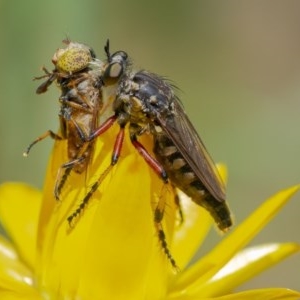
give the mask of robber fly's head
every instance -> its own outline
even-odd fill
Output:
[[[65,40],[64,42],[68,46],[65,48],[59,48],[55,53],[52,59],[52,61],[58,71],[63,73],[72,74],[87,68],[92,60],[95,59],[95,54],[93,50],[89,47],[83,44],[72,42],[69,40]]]
[[[112,85],[118,82],[119,80],[126,71],[128,63],[128,56],[126,52],[122,51],[118,51],[110,55],[107,51],[108,57],[108,61],[102,78],[104,85]]]

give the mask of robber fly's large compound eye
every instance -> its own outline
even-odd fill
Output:
[[[104,83],[104,85],[111,85],[116,83],[125,72],[126,71],[127,61],[128,56],[126,52],[122,51],[117,51],[119,52],[116,52],[110,56],[109,61],[104,72],[102,79]]]

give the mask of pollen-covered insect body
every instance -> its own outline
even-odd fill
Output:
[[[58,49],[54,55],[52,61],[56,67],[52,72],[48,72],[44,67],[46,74],[36,79],[48,77],[46,81],[37,88],[37,94],[45,93],[49,87],[55,80],[61,92],[59,99],[60,107],[59,115],[60,125],[60,133],[57,134],[49,130],[30,144],[24,153],[27,156],[32,146],[41,140],[49,136],[57,140],[61,140],[66,139],[68,146],[68,155],[69,161],[62,165],[59,170],[55,188],[55,197],[58,198],[62,188],[69,174],[72,170],[80,174],[86,170],[93,153],[94,144],[93,140],[88,141],[88,138],[98,126],[99,122],[99,117],[103,104],[102,100],[101,87],[102,83],[101,79],[103,63],[95,58],[95,55],[92,49],[85,45],[68,41],[66,49]]]

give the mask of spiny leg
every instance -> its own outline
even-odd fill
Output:
[[[77,158],[61,165],[57,173],[56,183],[55,184],[54,193],[56,200],[59,200],[59,196],[63,187],[65,184],[68,177],[74,166],[80,163],[86,159],[84,156],[81,156]],[[64,170],[64,171],[63,175],[61,175],[62,170]]]
[[[175,260],[172,255],[170,251],[166,240],[166,236],[163,228],[162,225],[161,221],[155,221],[155,228],[157,232],[158,238],[160,242],[162,248],[164,252],[164,253],[174,269],[178,272],[180,271],[180,269],[177,265]]]
[[[160,198],[154,212],[154,221],[159,241],[164,252],[174,269],[179,270],[175,260],[172,255],[167,243],[166,236],[163,228],[162,223],[163,218],[166,204],[165,197],[160,197]],[[149,166],[157,173],[164,182],[164,184],[168,184],[168,177],[166,172],[156,159],[152,157],[146,149],[137,139],[137,135],[132,131],[130,137],[133,145],[144,159]]]
[[[174,259],[168,246],[168,245],[165,232],[162,225],[162,221],[164,216],[166,204],[166,197],[165,197],[161,195],[154,211],[154,220],[155,228],[157,232],[158,238],[160,242],[162,248],[164,252],[171,264],[173,268],[178,272],[179,268],[176,263],[175,259]]]
[[[109,173],[113,166],[111,165],[103,172],[96,182],[95,181],[89,191],[83,199],[78,207],[67,219],[69,226],[72,226],[73,222],[73,220],[77,218],[85,208],[87,205],[91,197],[95,192],[97,190],[101,183]]]
[[[84,209],[87,205],[90,199],[95,192],[97,190],[101,183],[109,173],[113,166],[116,164],[121,152],[123,142],[124,138],[124,127],[120,127],[120,130],[117,136],[113,150],[111,161],[111,165],[100,175],[96,182],[94,182],[92,186],[81,202],[77,209],[67,218],[67,220],[71,226],[73,222],[73,221]],[[90,141],[102,134],[112,126],[116,119],[116,116],[112,116],[99,127],[88,139],[88,141]]]
[[[176,207],[177,208],[180,220],[180,224],[182,224],[184,221],[184,216],[182,208],[180,201],[180,198],[178,194],[178,191],[177,191],[175,186],[173,184],[172,186],[173,194],[175,195],[174,198],[174,200]]]
[[[32,147],[37,143],[41,141],[47,137],[50,136],[52,139],[57,140],[62,140],[63,138],[55,133],[51,130],[49,130],[32,142],[23,153],[23,156],[26,157],[27,157]]]

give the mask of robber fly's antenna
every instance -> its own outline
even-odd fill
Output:
[[[104,48],[108,61],[109,63],[111,59],[111,55],[109,50],[110,46],[109,40],[108,38],[106,44]]]

